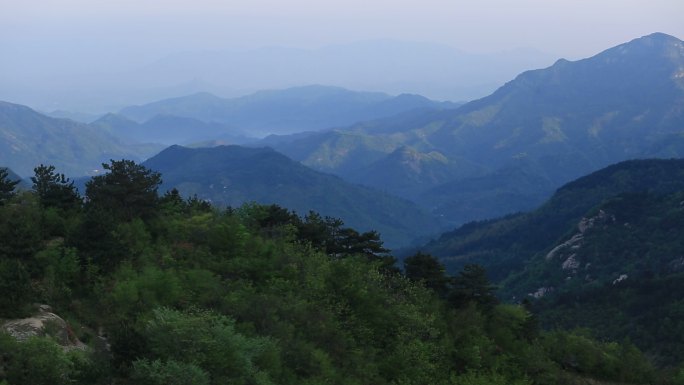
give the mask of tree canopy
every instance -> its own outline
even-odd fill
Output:
[[[9,173],[7,169],[0,167],[0,205],[3,205],[5,203],[15,195],[15,189],[19,182],[20,181],[14,181],[9,178]]]
[[[547,385],[563,383],[605,382],[671,384],[629,343],[600,342],[578,332],[545,332],[535,328],[527,308],[495,302],[494,289],[481,266],[468,267],[456,277],[444,277],[441,265],[426,255],[406,260],[406,275],[392,269],[391,256],[376,232],[361,233],[344,225],[343,221],[310,213],[303,218],[280,206],[251,204],[221,211],[196,198],[185,198],[173,190],[158,199],[159,175],[130,161],[112,162],[109,173],[89,181],[84,209],[62,210],[44,205],[37,190],[21,192],[21,204],[0,206],[0,319],[20,318],[31,315],[34,303],[49,303],[68,323],[66,334],[85,343],[86,351],[64,347],[50,336],[56,326],[46,328],[47,336],[20,341],[0,331],[0,385],[36,384],[278,384],[405,385],[440,384]],[[49,166],[39,172],[62,186]],[[128,200],[126,193],[138,196]]]
[[[88,207],[107,211],[109,214],[126,220],[130,220],[136,217],[148,217],[154,213],[158,199],[157,190],[162,181],[160,174],[130,160],[111,160],[109,164],[102,165],[107,172],[103,175],[96,176],[86,183],[86,196]]]
[[[80,202],[80,196],[74,185],[74,182],[67,178],[64,174],[55,172],[55,166],[46,166],[42,164],[34,169],[34,176],[30,178],[33,183],[33,191],[35,191],[41,203],[44,207],[55,207],[63,209],[76,208]]]

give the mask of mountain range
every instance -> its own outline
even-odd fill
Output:
[[[342,219],[346,225],[364,231],[377,230],[389,247],[407,246],[414,238],[433,234],[441,230],[440,222],[411,202],[365,187],[351,184],[338,177],[314,171],[269,148],[249,148],[237,146],[222,146],[194,149],[178,146],[171,146],[143,163],[146,167],[161,172],[163,177],[162,191],[177,188],[183,196],[195,196],[219,206],[237,207],[245,203],[254,202],[268,204],[274,203],[295,211],[300,215],[306,215],[312,210],[324,215]]]
[[[91,175],[104,160],[124,157],[142,160],[160,147],[135,144],[142,141],[159,143],[236,142],[255,134],[276,133],[244,147],[234,145],[197,148],[170,146],[142,164],[163,174],[162,190],[177,188],[184,197],[196,196],[221,207],[253,202],[281,205],[302,215],[312,210],[344,220],[351,228],[379,231],[390,248],[410,246],[416,238],[429,237],[445,227],[464,224],[415,249],[438,257],[451,275],[472,262],[484,266],[506,301],[527,301],[545,326],[590,327],[603,338],[629,337],[666,365],[684,358],[681,298],[684,294],[681,229],[684,224],[684,160],[639,158],[680,158],[684,152],[684,41],[658,32],[609,49],[593,57],[573,62],[561,59],[548,68],[524,72],[487,97],[459,106],[410,95],[393,96],[317,86],[262,92],[231,100],[204,93],[127,108],[88,124],[48,117],[24,106],[0,102],[0,163],[25,176],[39,163],[51,164],[70,176]]]
[[[269,134],[285,134],[306,131],[313,131],[348,125],[361,121],[390,116],[417,109],[434,109],[455,108],[457,104],[446,102],[435,102],[419,95],[404,94],[397,96],[392,96],[382,93],[352,91],[337,87],[312,85],[278,90],[262,91],[236,98],[223,98],[207,93],[200,93],[182,97],[162,100],[144,105],[127,107],[121,110],[119,114],[139,122],[145,122],[156,117],[169,115],[195,119],[210,124],[220,123],[241,131],[246,136],[257,137]]]
[[[422,42],[371,40],[307,49],[288,47],[236,48],[217,51],[190,50],[159,57],[132,54],[128,57],[112,56],[111,50],[97,52],[100,47],[92,46],[91,54],[75,64],[71,55],[59,52],[42,52],[26,63],[8,59],[0,76],[0,100],[11,100],[30,105],[44,111],[62,110],[95,113],[111,112],[132,104],[143,104],[151,101],[201,92],[209,92],[228,97],[234,97],[266,89],[281,89],[309,84],[327,84],[351,89],[370,90],[394,94],[406,93],[421,94],[433,99],[463,101],[485,96],[498,86],[523,70],[548,66],[557,57],[553,54],[524,49],[486,53],[469,53],[447,46]],[[51,62],[49,68],[35,63]],[[105,63],[110,72],[100,71]]]
[[[575,178],[621,160],[651,157],[676,157],[684,153],[684,42],[671,36],[656,33],[617,46],[590,58],[573,62],[561,59],[549,68],[524,72],[489,96],[466,104],[456,109],[417,112],[358,124],[342,129],[274,141],[270,140],[275,149],[313,168],[336,174],[414,200],[455,224],[481,218],[482,213],[492,216],[533,208],[551,194],[553,189]],[[386,175],[395,174],[403,168],[403,179],[401,184],[387,183]],[[513,200],[492,211],[492,204],[511,196]],[[467,184],[481,183],[482,189],[473,194]],[[510,173],[521,174],[522,178],[509,178]],[[472,210],[462,210],[465,204]]]
[[[3,133],[1,163],[26,176],[38,163],[51,163],[72,177],[94,173],[100,162],[113,158],[144,159],[162,148],[158,145],[140,145],[135,142],[199,144],[241,143],[248,136],[260,133],[300,131],[291,135],[272,135],[250,145],[257,147],[270,146],[290,158],[316,170],[337,175],[343,179],[413,201],[453,227],[471,221],[534,208],[566,182],[615,162],[631,158],[680,156],[684,149],[684,42],[659,32],[618,46],[576,63],[561,59],[549,68],[524,72],[487,97],[463,105],[435,102],[416,95],[389,96],[381,93],[357,92],[332,87],[312,86],[261,92],[239,98],[227,99],[204,93],[124,109],[118,114],[107,115],[90,125],[46,117],[28,108],[7,103],[1,105],[0,128]]]
[[[0,164],[10,168],[20,175],[25,176],[33,175],[33,168],[42,163],[56,166],[58,171],[74,177],[95,174],[101,167],[101,163],[113,158],[126,158],[141,160],[157,151],[158,146],[136,145],[125,144],[114,136],[85,124],[66,119],[51,118],[24,106],[0,101]]]

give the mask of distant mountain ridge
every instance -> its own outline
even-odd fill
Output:
[[[548,68],[524,72],[489,96],[466,104],[456,109],[407,113],[400,118],[386,118],[361,123],[342,129],[309,135],[291,140],[280,139],[273,147],[313,168],[333,173],[422,202],[437,215],[448,218],[455,224],[481,218],[475,212],[486,212],[489,217],[532,208],[563,183],[616,162],[633,158],[684,156],[684,42],[674,37],[657,32],[604,51],[593,57],[573,62],[561,59]],[[432,164],[436,169],[415,168],[414,175],[404,179],[420,181],[422,176],[436,173],[458,175],[444,184],[468,183],[468,178],[486,178],[494,190],[482,190],[481,193],[493,197],[516,196],[511,205],[502,205],[500,211],[486,210],[492,200],[473,201],[471,196],[460,194],[458,189],[422,183],[392,187],[385,182],[384,176],[400,166],[401,160],[391,154],[401,148],[410,148],[418,154],[438,154],[449,162]],[[521,185],[507,178],[506,173],[518,173],[525,176]],[[460,202],[475,208],[471,214],[458,208]],[[454,168],[448,173],[439,170],[446,164]],[[435,196],[440,203],[433,205]],[[437,197],[440,191],[448,193]]]
[[[55,165],[58,171],[73,177],[93,174],[96,170],[101,168],[101,163],[113,158],[126,158],[141,160],[153,152],[156,147],[126,145],[111,135],[84,124],[65,119],[52,118],[39,113],[25,106],[0,101],[0,164],[9,167],[20,175],[26,176],[33,175],[33,168],[42,163]]]
[[[249,136],[261,136],[271,133],[289,133],[330,128],[352,124],[359,121],[375,119],[417,109],[433,109],[454,108],[458,105],[448,102],[435,102],[421,96],[404,94],[394,97],[381,93],[352,91],[337,87],[321,86],[315,85],[276,90],[263,91],[237,98],[221,98],[208,93],[200,93],[178,98],[167,99],[140,106],[133,106],[122,109],[119,114],[142,123],[160,115],[171,115],[199,120],[208,123],[221,123],[239,130]]]
[[[89,124],[94,127],[105,130],[111,134],[134,143],[157,143],[169,146],[175,144],[185,145],[197,142],[219,139],[229,140],[236,143],[252,140],[233,128],[221,123],[207,123],[196,119],[169,115],[157,115],[143,123],[139,123],[121,115],[109,113]]]
[[[389,247],[407,246],[415,237],[431,235],[441,229],[439,221],[410,202],[366,187],[351,184],[337,177],[312,170],[269,148],[251,148],[236,146],[222,146],[194,149],[178,146],[171,146],[143,163],[146,167],[161,172],[164,182],[161,190],[176,188],[185,196],[197,196],[220,206],[237,206],[252,201],[267,204],[275,203],[304,215],[313,210],[323,215],[341,218],[347,225],[364,231],[378,230]]]

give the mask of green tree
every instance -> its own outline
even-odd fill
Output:
[[[103,164],[103,168],[109,171],[105,174],[93,177],[86,185],[87,206],[104,210],[118,219],[128,221],[136,217],[147,218],[154,214],[159,200],[157,193],[158,188],[162,181],[160,173],[151,170],[130,160],[111,160],[111,164]]]
[[[442,297],[447,294],[449,279],[445,273],[445,267],[436,258],[429,254],[419,252],[413,256],[407,257],[404,261],[404,269],[406,277],[415,281],[423,282],[425,286],[433,290]]]
[[[16,194],[15,190],[16,186],[20,181],[14,181],[9,178],[9,171],[5,168],[0,168],[0,205],[4,204]]]
[[[33,183],[33,189],[39,197],[40,203],[43,207],[55,207],[65,209],[77,208],[80,204],[81,198],[72,181],[63,174],[55,172],[55,166],[46,166],[42,164],[34,169],[34,176],[30,178]]]
[[[71,378],[73,374],[72,369],[72,363],[59,345],[51,339],[42,337],[33,337],[23,342],[16,342],[6,335],[0,335],[0,351],[7,349],[8,355],[5,367],[5,374],[10,384],[58,385],[72,383]]]
[[[176,369],[169,366],[171,362],[193,364],[210,374],[212,384],[224,384],[228,383],[245,384],[252,383],[266,385],[272,383],[263,365],[268,361],[262,358],[276,348],[274,343],[266,338],[251,338],[236,332],[234,320],[209,311],[197,310],[182,312],[166,308],[155,309],[153,319],[149,321],[143,333],[146,338],[154,358],[166,361],[166,372]],[[201,379],[200,371],[195,370],[194,379]]]
[[[468,264],[463,269],[458,276],[452,278],[452,289],[449,295],[449,301],[456,307],[461,307],[470,302],[474,302],[481,308],[486,310],[491,308],[499,302],[494,294],[496,287],[492,285],[487,277],[485,269],[481,266],[476,264]]]
[[[171,360],[164,362],[157,360],[151,361],[142,359],[134,362],[132,377],[138,383],[149,385],[210,385],[209,375],[195,364],[189,363],[181,363]]]
[[[21,261],[14,259],[10,259],[0,254],[0,294],[0,318],[13,317],[22,315],[23,307],[27,302],[31,294],[31,288],[30,277],[26,269]]]

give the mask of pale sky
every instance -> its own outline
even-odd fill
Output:
[[[0,46],[24,44],[27,50],[38,48],[73,50],[77,52],[101,45],[113,51],[147,51],[153,53],[193,49],[220,49],[232,46],[254,46],[275,45],[309,47],[371,39],[388,38],[403,40],[438,42],[468,51],[494,51],[521,47],[532,48],[569,57],[590,56],[605,48],[657,31],[684,38],[684,0],[474,0],[470,1],[446,0],[251,0],[247,1],[209,0],[0,0]]]
[[[591,56],[610,47],[653,32],[663,32],[684,39],[684,0],[437,0],[111,0],[0,0],[0,88],[9,83],[8,78],[15,75],[29,83],[33,77],[60,77],[60,71],[67,68],[72,72],[97,70],[103,72],[135,68],[175,52],[207,51],[274,46],[316,48],[328,45],[379,39],[437,43],[468,52],[483,53],[525,48],[532,49],[573,60]]]

